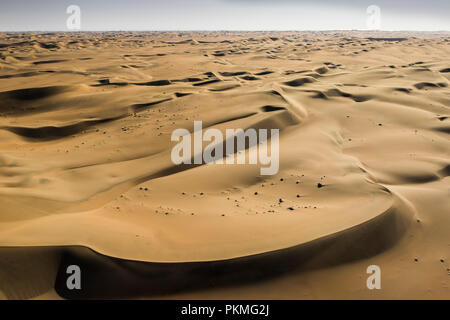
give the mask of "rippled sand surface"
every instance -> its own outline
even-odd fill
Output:
[[[450,249],[450,88],[450,35],[446,33],[374,33],[350,32],[258,33],[124,33],[0,34],[0,298],[148,298],[359,299],[450,299]],[[195,120],[203,121],[203,128],[232,129],[280,129],[280,170],[275,176],[262,176],[258,165],[175,165],[171,160],[171,132],[182,127],[192,132]],[[78,264],[83,271],[83,290],[75,293],[66,289],[67,265]],[[366,268],[371,265],[381,266],[382,290],[368,290]]]

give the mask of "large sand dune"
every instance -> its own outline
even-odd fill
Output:
[[[260,33],[100,33],[0,34],[0,298],[264,298],[450,299],[450,179],[450,35],[446,33],[364,33],[358,32]],[[180,127],[193,131],[194,120],[202,120],[204,128],[280,129],[280,172],[273,176],[262,176],[257,165],[175,165],[171,160],[171,133]],[[80,293],[65,289],[66,267],[71,264],[82,266],[84,290]],[[374,264],[382,268],[382,291],[366,289],[367,267]]]

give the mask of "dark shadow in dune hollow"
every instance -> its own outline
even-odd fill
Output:
[[[59,127],[55,126],[35,127],[37,128],[25,127],[0,127],[0,129],[6,130],[11,132],[24,138],[32,142],[36,142],[49,141],[61,139],[81,132],[90,128],[93,126],[110,122],[120,119],[124,118],[126,116],[118,116],[118,117],[95,120],[91,120],[81,121],[74,124]]]
[[[395,207],[391,207],[387,211],[373,219],[356,227],[301,245],[277,251],[220,261],[175,263],[152,263],[123,260],[102,255],[84,247],[67,248],[62,258],[56,281],[55,288],[58,294],[67,299],[104,299],[146,297],[222,287],[228,287],[269,280],[287,273],[323,268],[373,256],[393,246],[404,233],[410,221]],[[66,284],[68,276],[65,271],[69,265],[78,265],[82,271],[82,290],[68,290]]]

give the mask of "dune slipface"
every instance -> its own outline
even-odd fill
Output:
[[[446,33],[370,33],[354,32],[274,33],[115,33],[2,34],[0,45],[0,298],[180,298],[327,299],[448,299],[450,266],[449,136],[450,128],[450,36]],[[202,121],[204,127],[225,133],[227,129],[279,129],[279,172],[274,175],[261,175],[260,165],[176,164],[171,159],[173,131],[183,128],[194,136],[194,121]],[[67,266],[78,265],[83,271],[83,293],[66,289]],[[383,275],[383,290],[374,292],[366,288],[367,266],[379,265]],[[254,146],[246,146],[245,155]]]

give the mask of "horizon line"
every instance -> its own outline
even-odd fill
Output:
[[[100,32],[450,32],[450,28],[449,30],[441,29],[443,30],[407,30],[409,29],[401,30],[378,30],[356,29],[310,29],[298,30],[294,29],[278,30],[248,30],[244,29],[240,30],[214,29],[206,29],[178,30],[174,29],[160,30],[149,30],[145,29],[141,30],[112,29],[110,30],[0,30],[0,33],[29,33],[33,32],[40,33],[67,33]]]

